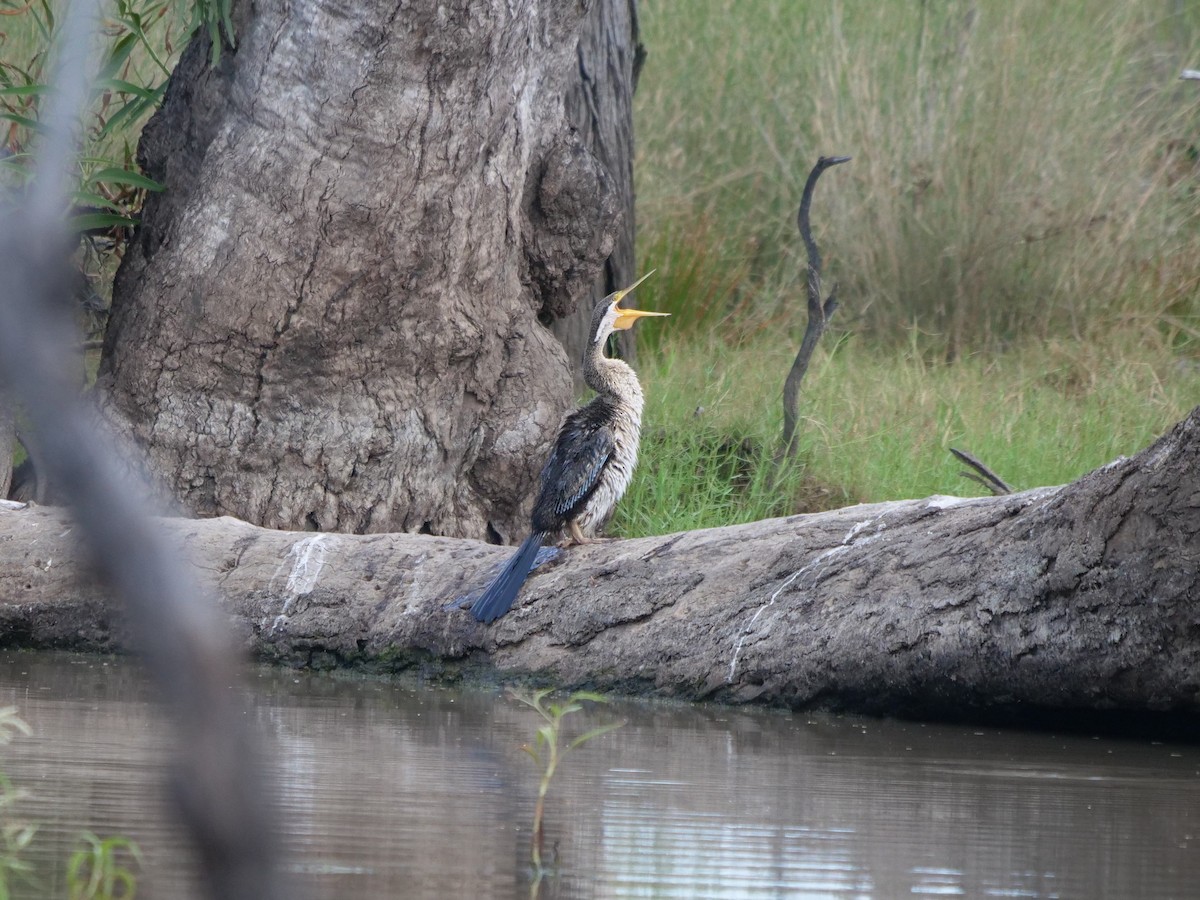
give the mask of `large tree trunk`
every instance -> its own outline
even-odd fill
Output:
[[[565,353],[538,319],[560,315],[587,289],[613,245],[619,211],[609,175],[571,132],[563,112],[563,96],[576,71],[576,40],[584,5],[535,0],[504,4],[457,1],[400,7],[377,0],[348,4],[327,0],[241,2],[235,5],[238,46],[212,71],[203,40],[189,47],[140,146],[141,164],[168,189],[147,203],[142,227],[119,272],[99,382],[111,413],[147,452],[154,470],[189,509],[203,515],[230,514],[268,527],[362,532],[403,531],[507,541],[524,533],[533,480],[572,390]]]
[[[516,609],[490,627],[445,603],[483,584],[510,551],[475,542],[419,536],[302,535],[268,531],[230,519],[169,522],[259,655],[309,665],[359,664],[456,674],[475,669],[545,673],[562,683],[687,698],[849,708],[875,712],[966,716],[985,708],[1175,710],[1200,714],[1200,412],[1200,407],[1169,434],[1132,459],[1117,460],[1070,485],[993,498],[905,501],[576,549],[531,576]],[[60,512],[33,509],[0,513],[0,644],[110,648],[122,640],[97,587],[79,578],[73,541]]]
[[[640,42],[636,0],[596,0],[584,23],[577,48],[577,79],[565,98],[568,119],[585,145],[594,153],[609,174],[623,214],[611,253],[587,295],[581,297],[573,312],[553,321],[552,330],[562,343],[571,362],[577,390],[583,390],[582,368],[577,365],[587,346],[592,308],[599,299],[636,281],[635,224],[633,98],[645,51]],[[636,347],[634,331],[619,332],[615,337],[621,357],[633,359]]]

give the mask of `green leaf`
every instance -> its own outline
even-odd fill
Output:
[[[227,38],[231,46],[236,48],[237,44],[235,32],[231,17],[232,5],[232,0],[219,0],[222,20]]]
[[[75,206],[98,207],[109,209],[119,214],[124,214],[124,208],[114,202],[103,196],[93,192],[82,190],[72,191],[71,198],[72,202]]]
[[[164,191],[164,186],[156,181],[136,172],[124,168],[114,167],[107,167],[92,173],[88,179],[88,184],[97,184],[104,183],[123,184],[156,192]]]
[[[19,85],[13,85],[0,88],[0,96],[40,96],[48,93],[50,89],[49,85],[34,83]]]
[[[30,72],[11,62],[6,61],[0,64],[0,81],[7,85],[11,85],[14,83],[8,72],[14,72],[20,75],[23,79],[24,84],[42,83]]]
[[[137,37],[132,34],[126,34],[115,43],[108,57],[100,74],[102,78],[111,78],[115,77],[129,57],[137,43]]]
[[[20,825],[11,837],[9,842],[13,849],[17,851],[25,850],[32,841],[38,831],[38,826],[34,825]]]
[[[36,132],[41,133],[46,130],[44,126],[36,120],[12,112],[4,111],[0,111],[0,119],[10,121]]]
[[[107,839],[104,843],[112,852],[123,851],[128,852],[140,865],[143,861],[140,846],[132,839],[121,836],[114,836]]]
[[[25,152],[20,152],[0,157],[0,167],[8,170],[14,173],[29,177],[32,173],[28,161],[33,159],[32,154]]]
[[[129,102],[110,117],[100,131],[99,137],[106,137],[127,123],[135,120],[158,103],[165,91],[166,83],[164,82],[147,97],[139,97]]]
[[[106,90],[120,93],[136,95],[145,99],[152,99],[156,97],[156,89],[116,78],[105,78],[95,81],[95,87],[100,90]]]
[[[129,217],[112,213],[84,213],[70,218],[69,225],[72,230],[79,232],[117,227],[131,227],[137,224],[137,220]]]
[[[220,62],[222,45],[218,23],[215,19],[208,22],[208,29],[212,50],[211,52],[210,65],[215,68]]]
[[[131,872],[123,868],[118,868],[114,874],[113,883],[110,887],[109,896],[114,897],[131,897],[135,896],[137,883],[136,878]]]
[[[55,28],[55,19],[53,10],[49,0],[42,0],[41,6],[43,13],[43,17],[33,16],[34,20],[37,24],[45,41],[50,44]]]

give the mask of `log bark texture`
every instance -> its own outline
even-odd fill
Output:
[[[1161,440],[1133,458],[1116,461],[1067,486],[975,499],[935,497],[573,549],[533,573],[516,608],[490,628],[445,603],[484,585],[510,551],[470,540],[395,534],[360,536],[271,532],[234,519],[163,521],[180,539],[255,653],[270,659],[311,666],[363,665],[389,670],[417,668],[431,675],[539,673],[565,685],[684,698],[843,708],[890,714],[955,715],[986,708],[1200,711],[1200,407]],[[99,589],[80,574],[71,526],[57,510],[0,511],[0,645],[113,649],[125,641]]]
[[[148,200],[140,230],[118,274],[99,381],[111,413],[147,452],[151,466],[189,510],[202,515],[230,514],[268,527],[351,532],[418,532],[507,541],[524,534],[534,478],[572,393],[569,363],[541,318],[555,318],[586,292],[612,248],[620,210],[608,175],[567,124],[562,99],[577,70],[576,42],[587,4],[529,0],[504,4],[459,1],[414,5],[334,0],[236,2],[237,44],[211,69],[205,39],[189,46],[139,147],[140,163],[168,189]]]

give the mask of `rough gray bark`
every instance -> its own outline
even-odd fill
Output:
[[[585,4],[539,0],[483,5],[466,0],[401,7],[383,0],[270,0],[254,4],[235,4],[238,43],[212,71],[203,40],[189,47],[139,148],[142,165],[168,188],[148,201],[139,233],[118,275],[99,382],[111,413],[147,452],[153,469],[189,509],[203,515],[231,514],[269,527],[363,532],[402,531],[509,540],[524,533],[534,477],[571,394],[570,370],[562,350],[537,316],[556,313],[589,283],[612,248],[618,213],[608,174],[571,132],[563,113],[563,95],[576,67],[575,43]]]
[[[928,498],[575,549],[532,575],[515,610],[489,628],[444,603],[484,584],[510,551],[471,541],[404,535],[305,535],[268,531],[231,519],[164,522],[185,544],[253,648],[262,656],[313,667],[352,664],[453,675],[472,670],[543,674],[565,684],[697,699],[851,708],[877,713],[962,714],[985,708],[1200,710],[1200,414],[1200,409],[1135,458],[1118,460],[1066,486],[977,499]],[[123,641],[96,587],[79,579],[75,548],[60,513],[38,508],[0,514],[0,644],[110,649]]]
[[[592,151],[608,174],[622,214],[611,252],[597,278],[576,299],[575,305],[562,311],[550,326],[571,360],[577,393],[585,389],[581,369],[576,363],[582,358],[588,341],[591,315],[595,303],[610,293],[633,283],[637,278],[635,247],[635,197],[633,175],[633,97],[645,50],[639,39],[637,0],[596,0],[584,21],[577,48],[577,77],[565,100],[567,117],[582,142]],[[616,336],[619,354],[626,359],[633,359],[636,347],[634,331],[625,331]]]

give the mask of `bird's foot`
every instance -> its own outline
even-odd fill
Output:
[[[572,520],[567,524],[566,533],[563,538],[557,545],[561,549],[567,549],[574,546],[590,543],[590,539],[584,535],[577,521]]]
[[[569,535],[555,545],[560,549],[568,549],[575,546],[584,545],[606,543],[617,539],[610,537],[594,536],[590,537],[579,534],[577,535]]]

